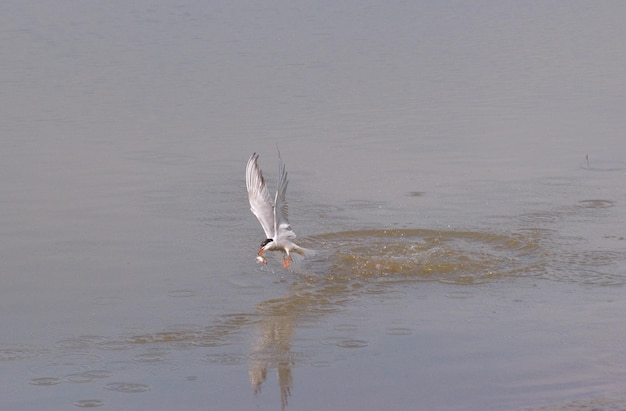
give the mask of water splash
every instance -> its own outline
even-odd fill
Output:
[[[441,231],[421,229],[395,229],[391,230],[361,230],[332,233],[315,236],[311,239],[330,253],[313,265],[313,270],[325,272],[338,280],[350,278],[367,282],[386,283],[409,281],[436,281],[455,284],[474,284],[523,273],[534,274],[541,257],[541,233],[532,232],[509,234],[473,231]]]

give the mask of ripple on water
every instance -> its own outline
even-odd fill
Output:
[[[329,367],[333,365],[333,363],[329,361],[315,361],[310,363],[311,366],[321,368],[325,367]]]
[[[261,364],[266,367],[277,367],[286,364],[290,364],[301,363],[306,357],[304,353],[274,349],[273,347],[270,349],[263,349],[252,352],[247,356],[247,360],[251,363],[258,365]]]
[[[121,360],[119,361],[112,361],[105,363],[105,367],[110,370],[115,371],[126,371],[137,367],[137,363],[130,361]]]
[[[217,325],[209,326],[204,329],[202,333],[198,335],[193,339],[189,341],[190,345],[197,347],[218,347],[234,344],[237,340],[233,333],[238,330],[232,326],[225,326],[222,324]]]
[[[122,300],[120,297],[104,296],[94,298],[93,303],[97,305],[104,305],[109,306],[121,304]]]
[[[257,305],[257,309],[259,313],[264,315],[279,316],[286,316],[292,313],[301,311],[299,302],[307,297],[295,296],[292,298],[282,298],[270,299],[263,301]]]
[[[77,373],[85,371],[86,366],[77,365],[55,364],[50,365],[46,365],[34,367],[30,369],[30,372],[35,375],[43,377],[52,377],[56,378],[58,377],[61,381],[63,376],[70,374]]]
[[[546,224],[554,223],[563,217],[563,212],[555,211],[545,211],[543,212],[536,212],[521,214],[515,217],[514,219],[522,223],[539,224],[539,225]]]
[[[128,337],[127,341],[129,344],[142,344],[165,343],[169,343],[192,340],[202,333],[202,331],[194,328],[184,329],[176,328],[178,329],[153,333],[141,334]]]
[[[96,344],[96,348],[103,350],[118,351],[127,350],[133,348],[133,346],[130,342],[121,340],[110,340],[108,341],[104,341]]]
[[[349,290],[331,288],[318,285],[305,292],[299,292],[286,298],[270,299],[257,304],[257,311],[264,316],[290,317],[305,312],[310,315],[325,315],[338,312],[346,309],[346,304],[355,297],[350,295]]]
[[[622,260],[626,258],[626,253],[607,250],[592,250],[588,251],[583,251],[572,253],[559,253],[557,259],[566,267],[585,267],[593,268],[601,266],[608,266],[613,264],[617,261]]]
[[[85,400],[81,400],[74,402],[74,406],[82,408],[93,408],[101,406],[105,404],[105,402],[101,400],[95,399],[87,399]]]
[[[173,290],[169,292],[168,291],[168,296],[176,298],[187,298],[195,296],[195,292],[191,290]]]
[[[104,359],[101,356],[94,354],[72,353],[74,354],[65,354],[53,357],[52,360],[53,363],[63,365],[79,365],[92,364],[100,362]]]
[[[581,283],[588,285],[613,286],[620,286],[626,284],[626,277],[622,274],[614,274],[589,269],[587,270],[580,270],[578,271],[581,276]]]
[[[321,343],[327,345],[333,345],[342,348],[347,348],[351,349],[367,347],[369,344],[367,340],[341,337],[329,337],[322,340]]]
[[[473,297],[474,295],[475,294],[470,291],[464,291],[459,290],[455,291],[452,291],[445,294],[446,298],[457,299],[468,299]]]
[[[367,347],[369,343],[365,340],[359,339],[343,339],[339,341],[335,344],[335,345],[342,348],[351,348],[349,349]]]
[[[250,323],[250,315],[234,314],[228,316],[224,316],[218,320],[216,324],[204,327],[190,326],[176,326],[171,329],[155,333],[137,335],[128,337],[127,341],[131,344],[169,343],[171,347],[179,349],[188,349],[196,347],[216,347],[233,344],[238,340],[237,333],[241,327]]]
[[[155,363],[162,362],[166,360],[170,350],[156,348],[147,351],[143,353],[136,355],[133,359],[134,361],[142,363]]]
[[[397,335],[401,336],[406,335],[410,335],[414,332],[409,328],[401,327],[390,327],[392,328],[387,328],[385,332],[389,335]]]
[[[240,326],[253,324],[259,322],[259,317],[257,313],[234,313],[230,314],[225,314],[219,317],[220,321],[226,325]]]
[[[600,209],[614,207],[615,203],[609,200],[596,199],[592,199],[590,200],[585,200],[578,202],[578,206],[583,208],[594,209]]]
[[[147,150],[142,150],[140,151],[134,151],[125,153],[123,158],[130,160],[163,165],[186,165],[193,164],[197,159],[192,156],[168,152],[163,152]]]
[[[30,358],[37,357],[48,352],[50,350],[34,345],[29,344],[13,343],[15,344],[7,343],[0,343],[0,361],[17,360],[29,359]]]
[[[355,324],[351,324],[347,323],[349,324],[339,324],[334,326],[333,329],[337,331],[347,332],[350,331],[356,331],[360,328]]]
[[[245,364],[248,358],[246,355],[237,353],[215,353],[213,354],[209,354],[203,357],[204,360],[210,362],[223,365],[238,365]]]
[[[618,262],[626,260],[626,253],[607,250],[582,250],[578,252],[570,252],[562,252],[554,253],[549,255],[549,261],[546,265],[546,277],[559,281],[574,282],[586,285],[613,286],[626,284],[626,276],[621,270]]]
[[[73,383],[85,383],[92,382],[112,376],[114,374],[110,371],[106,370],[88,370],[83,372],[66,375],[63,379],[64,382]]]
[[[239,226],[243,225],[242,219],[237,215],[231,212],[216,212],[218,213],[208,216],[201,219],[201,224],[208,226],[222,228],[227,227],[231,228],[234,226]]]
[[[139,383],[116,382],[114,383],[105,384],[104,388],[107,390],[120,392],[125,393],[139,393],[148,391],[152,388],[148,385]]]
[[[87,335],[73,338],[69,338],[61,340],[54,344],[57,349],[72,350],[84,349],[96,344],[105,342],[108,338],[101,336],[93,336]]]
[[[59,378],[55,377],[38,377],[30,380],[29,382],[31,385],[42,386],[50,386],[59,384],[63,382],[63,380]]]

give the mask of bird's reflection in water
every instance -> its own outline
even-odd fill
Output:
[[[281,400],[281,410],[285,409],[294,385],[292,374],[292,368],[308,354],[293,350],[292,343],[295,329],[303,324],[342,310],[355,298],[355,294],[360,288],[352,281],[341,281],[329,276],[297,276],[291,285],[290,290],[286,297],[266,300],[257,304],[256,310],[259,317],[257,333],[253,342],[249,359],[249,372],[250,382],[255,394],[260,393],[262,385],[265,381],[269,370],[276,369]]]
[[[286,408],[288,398],[291,394],[293,380],[291,369],[296,362],[291,352],[291,343],[294,325],[292,315],[268,315],[263,316],[259,326],[258,335],[254,343],[250,357],[250,365],[249,372],[250,382],[255,394],[259,393],[262,385],[267,376],[268,369],[276,368],[281,399],[281,410]]]
[[[294,329],[307,315],[305,314],[315,312],[312,302],[319,296],[319,289],[313,284],[305,281],[292,284],[289,294],[283,298],[271,299],[262,302],[257,305],[257,312],[261,318],[258,324],[257,335],[253,343],[250,357],[249,372],[250,382],[255,394],[259,393],[268,373],[268,369],[275,368],[277,373],[281,400],[281,410],[285,409],[293,388],[292,367],[296,365],[298,355],[292,351],[292,341]]]

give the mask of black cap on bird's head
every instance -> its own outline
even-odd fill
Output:
[[[268,244],[269,243],[273,241],[274,240],[269,238],[264,240],[263,240],[260,246],[260,248],[262,248]]]

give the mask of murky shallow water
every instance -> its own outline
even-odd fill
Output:
[[[82,408],[133,405],[169,409],[184,403],[188,409],[215,408],[249,407],[286,408],[295,403],[297,408],[324,409],[342,398],[350,399],[349,408],[373,409],[393,404],[391,409],[404,409],[415,404],[441,404],[447,409],[461,403],[472,410],[487,405],[500,409],[514,409],[516,405],[549,403],[560,396],[591,397],[618,388],[625,375],[626,352],[621,348],[625,330],[621,325],[623,303],[620,276],[611,269],[625,260],[623,252],[597,251],[574,255],[556,255],[555,250],[564,250],[557,230],[523,228],[510,233],[416,229],[357,230],[313,235],[302,240],[319,251],[315,257],[301,262],[290,272],[279,270],[278,258],[267,266],[256,265],[256,280],[284,295],[261,299],[263,292],[250,282],[236,287],[252,301],[251,310],[213,315],[200,308],[185,321],[160,328],[129,329],[118,335],[81,335],[65,337],[49,345],[14,343],[0,345],[0,360],[22,377],[9,384],[17,398],[30,391],[22,385],[57,391],[62,399],[73,395],[72,405]],[[191,309],[180,302],[198,300],[198,292],[186,289],[171,289],[163,299],[172,310]],[[95,306],[130,305],[122,299],[100,297],[93,302]],[[596,200],[572,207],[574,214],[602,205],[607,203]],[[126,400],[107,393],[143,395],[155,391],[159,393],[147,398]],[[623,403],[613,393],[613,400],[589,399],[587,405]],[[42,397],[57,404],[65,402],[49,390]],[[314,393],[338,390],[333,399],[322,399]],[[585,402],[577,401],[553,407],[576,408]],[[524,226],[530,219],[525,215],[513,218]],[[22,398],[13,405],[29,404],[32,399]],[[566,268],[570,278],[561,285]],[[535,224],[539,213],[530,218]]]
[[[611,409],[624,406],[626,227],[624,88],[623,5],[478,3],[470,9],[453,4],[282,4],[262,5],[168,3],[30,5],[26,2],[5,2],[1,7],[5,96],[0,125],[2,132],[0,254],[2,328],[0,338],[0,408],[9,410],[87,408],[110,409],[520,409],[526,407]],[[279,145],[290,176],[290,216],[299,241],[319,253],[286,272],[275,258],[265,267],[253,262],[262,233],[246,202],[243,170],[250,152],[257,151],[270,186],[275,176],[275,144]]]

